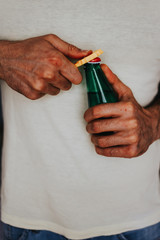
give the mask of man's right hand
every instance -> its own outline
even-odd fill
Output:
[[[26,40],[13,42],[11,41],[0,41],[0,78],[6,81],[7,84],[13,89],[22,94],[28,98],[34,100],[39,98],[46,94],[56,95],[62,90],[69,90],[72,84],[78,84],[82,81],[82,77],[78,69],[67,58],[67,57],[75,59],[83,58],[84,57],[91,53],[91,51],[82,50],[64,41],[55,35],[50,34],[48,35],[32,38]]]

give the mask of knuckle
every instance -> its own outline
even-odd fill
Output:
[[[128,86],[127,89],[129,95],[133,95],[132,91]]]
[[[56,36],[57,35],[51,33],[46,35],[45,34],[44,39],[49,40],[52,38],[55,38]]]
[[[132,95],[132,92],[130,88],[126,86],[125,87],[126,91],[126,95],[130,95],[128,96]]]
[[[130,99],[131,96],[133,96],[133,94],[130,88],[126,86],[125,87],[124,95],[126,99]]]
[[[123,127],[126,129],[130,129],[130,121],[124,121],[123,123]]]
[[[133,130],[133,129],[137,130],[139,126],[139,124],[138,119],[134,118],[132,118],[128,120],[123,122],[123,124],[126,129]]]
[[[46,86],[44,82],[45,81],[39,80],[37,80],[34,84],[34,86],[33,86],[35,90],[39,91],[40,92],[46,91],[45,90]]]
[[[68,52],[71,52],[79,50],[78,49],[78,48],[71,44],[68,44]]]
[[[43,78],[50,79],[54,79],[55,75],[53,71],[49,71],[45,70],[42,75]]]
[[[53,63],[51,64],[58,68],[59,66],[60,68],[63,64],[63,61],[60,55],[60,53],[54,54],[54,57],[50,58],[49,61],[51,63]]]
[[[127,105],[126,103],[127,106],[126,105],[127,109],[132,115],[134,112],[135,108],[133,103],[131,102],[127,102]]]
[[[128,140],[129,143],[137,143],[139,139],[138,135],[136,134],[134,134],[130,136]]]
[[[51,38],[56,37],[56,35],[51,33],[47,35],[49,35],[49,37],[53,37]]]
[[[128,157],[131,158],[138,156],[137,155],[137,148],[135,146],[131,146],[128,151]]]
[[[133,119],[131,120],[130,121],[130,125],[132,128],[137,129],[139,124],[138,125],[138,120],[137,119]]]
[[[118,75],[114,73],[113,74],[114,78],[115,78],[119,79]]]

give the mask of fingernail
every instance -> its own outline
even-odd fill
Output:
[[[91,50],[81,50],[85,53],[90,54],[94,51]]]

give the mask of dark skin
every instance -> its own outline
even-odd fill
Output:
[[[101,155],[109,157],[121,157],[130,158],[139,156],[146,152],[149,146],[156,140],[160,138],[160,98],[158,97],[149,107],[145,108],[141,107],[135,99],[131,90],[119,80],[119,79],[107,66],[103,64],[101,66],[106,76],[116,92],[118,93],[119,101],[118,103],[104,104],[98,105],[91,108],[86,111],[84,117],[87,122],[87,130],[91,135],[91,140],[95,147],[96,152]],[[103,132],[115,132],[111,135],[101,136],[97,134]]]
[[[79,84],[82,80],[82,76],[76,67],[67,59],[70,58],[79,59],[89,55],[92,51],[84,51],[64,41],[57,36],[52,34],[42,36],[20,41],[0,41],[0,78],[4,80],[14,90],[33,100],[38,99],[46,94],[57,95],[62,90],[69,90],[72,84]],[[102,68],[108,79],[119,96],[119,102],[117,103],[98,105],[87,110],[84,116],[87,123],[87,130],[91,135],[91,139],[98,154],[111,157],[124,157],[129,158],[138,156],[144,153],[153,142],[160,138],[160,97],[149,106],[150,107],[144,108],[140,106],[134,97],[130,89],[122,83],[119,79],[106,65],[102,65]],[[106,132],[115,132],[111,135],[101,136],[97,133]]]
[[[62,90],[69,90],[72,84],[79,84],[82,80],[82,76],[78,70],[71,61],[69,61],[67,57],[77,59],[82,58],[86,56],[92,52],[87,50],[82,50],[64,41],[57,36],[52,34],[43,36],[37,37],[21,41],[0,41],[0,78],[4,80],[11,88],[27,97],[28,98],[34,100],[39,98],[45,95],[45,94],[56,95]]]

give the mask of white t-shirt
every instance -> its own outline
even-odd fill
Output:
[[[2,81],[2,92],[4,123],[3,171],[2,178],[2,220],[11,225],[24,228],[50,230],[73,239],[79,239],[102,235],[109,235],[140,228],[159,222],[160,218],[160,184],[159,180],[160,146],[159,140],[153,143],[145,154],[139,157],[131,159],[119,158],[111,158],[97,155],[91,142],[89,134],[85,130],[86,123],[82,116],[87,108],[87,98],[85,80],[80,85],[74,86],[67,92],[62,91],[58,96],[47,96],[35,101],[30,100],[8,87],[6,83]],[[19,0],[15,1],[7,0],[2,0],[0,4],[0,39],[19,40],[50,33],[56,34],[63,39],[81,48],[95,50],[100,48],[105,52],[102,56],[102,61],[107,64],[117,74],[121,80],[131,88],[138,102],[144,106],[151,102],[157,92],[157,88],[160,78],[160,0],[111,0],[65,0],[54,1],[50,0]]]

